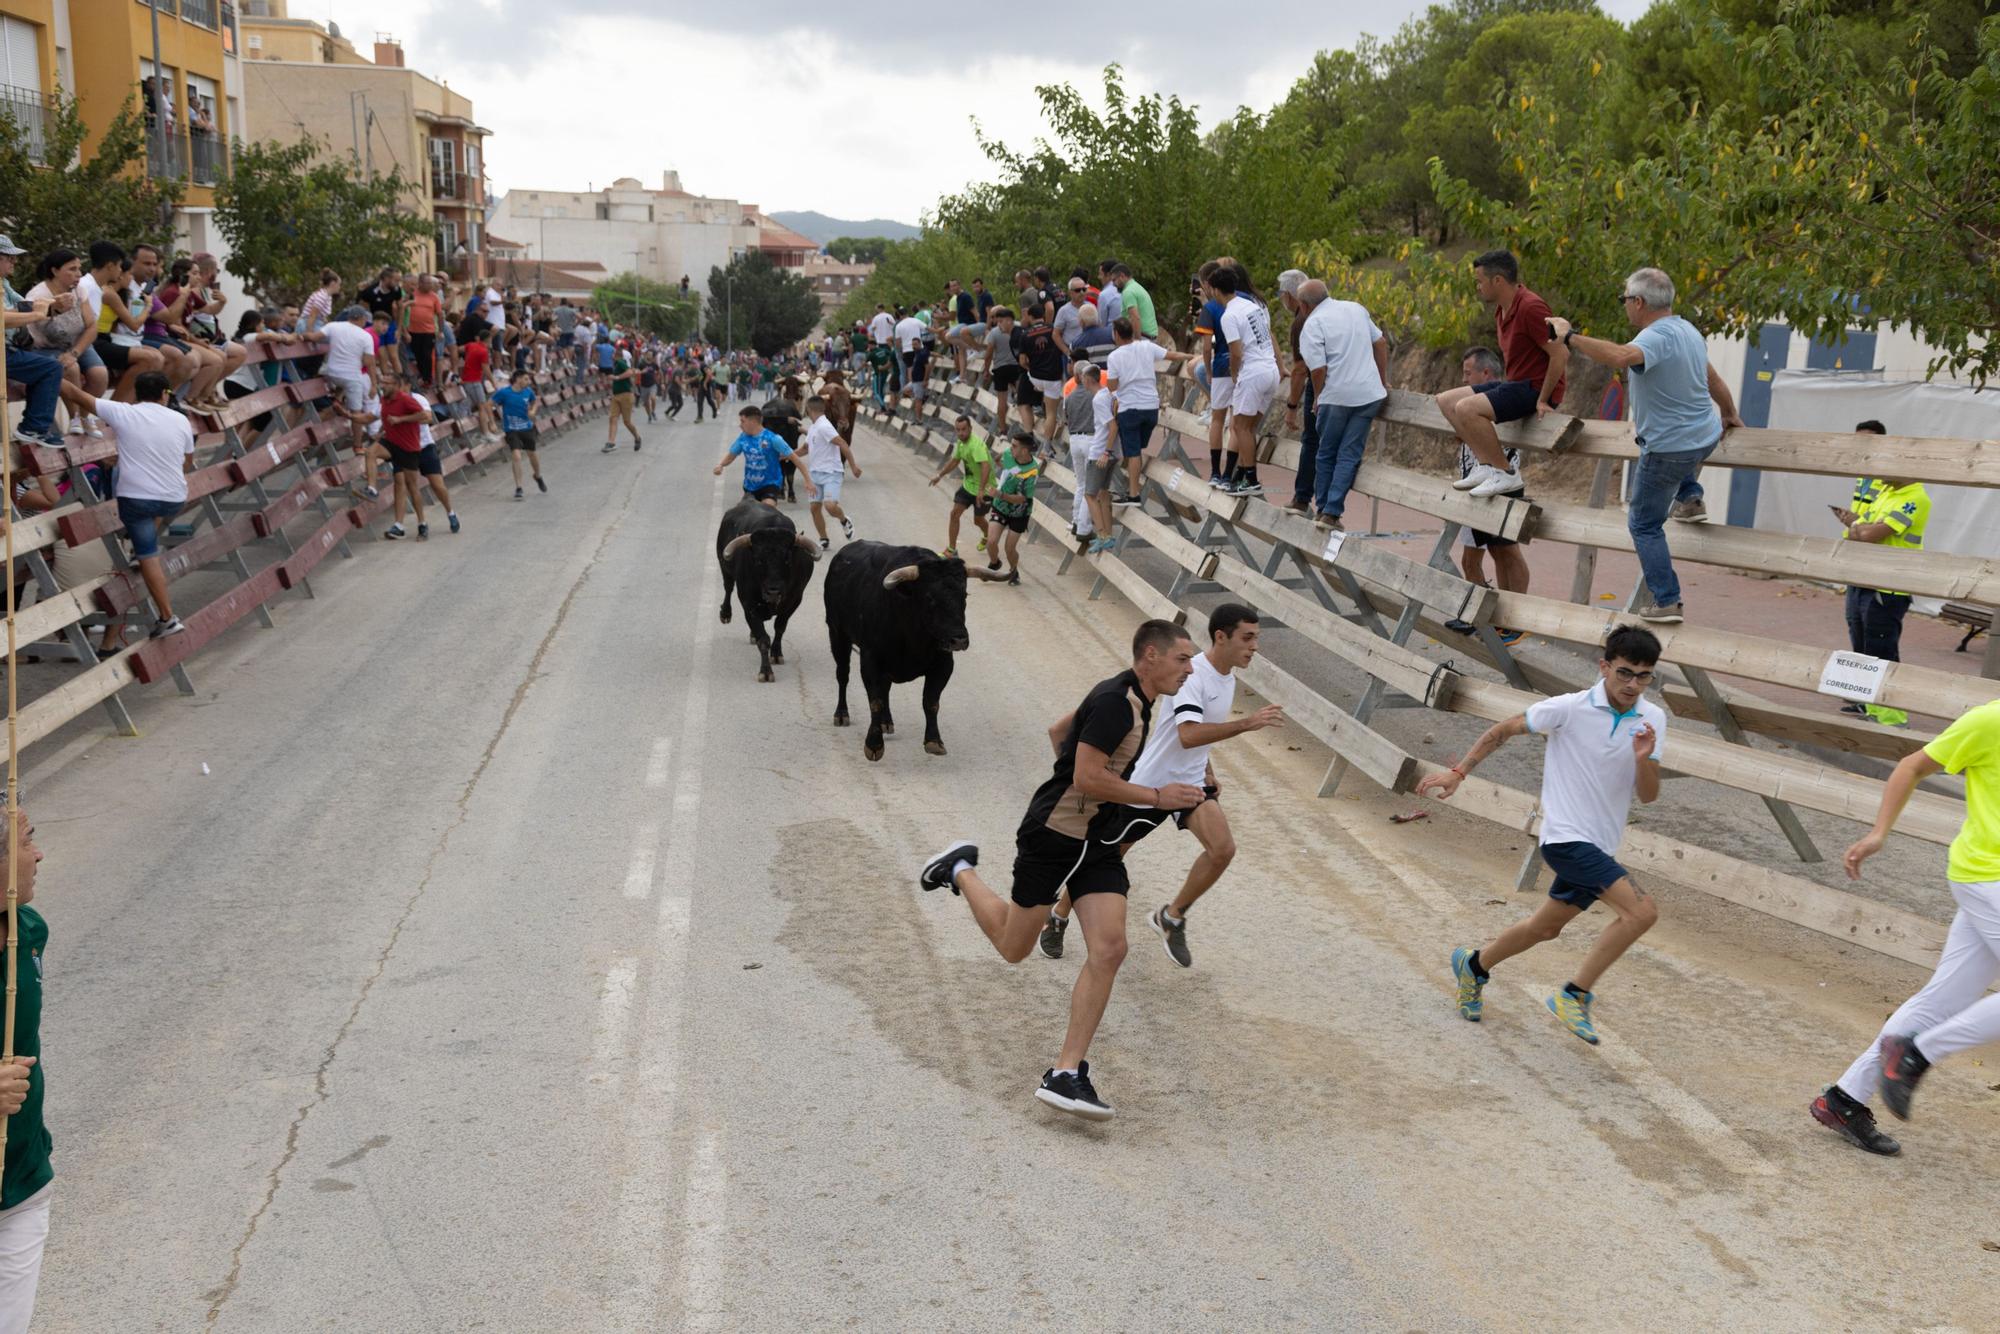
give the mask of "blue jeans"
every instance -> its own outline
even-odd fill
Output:
[[[1299,459],[1295,477],[1294,504],[1303,507],[1315,499],[1315,479],[1317,472],[1318,430],[1314,390],[1309,378],[1304,392]]]
[[[161,521],[170,521],[185,507],[186,502],[123,497],[116,499],[117,513],[131,541],[134,560],[144,560],[159,556],[158,528]]]
[[[1368,404],[1357,406],[1326,404],[1317,407],[1318,456],[1316,466],[1316,507],[1321,514],[1339,518],[1363,459],[1370,426],[1386,401],[1386,397]]]
[[[59,399],[63,372],[60,359],[45,352],[9,348],[7,356],[7,374],[9,379],[23,384],[27,391],[26,403],[19,428],[23,433],[46,437],[53,429],[55,409]]]
[[[1628,527],[1648,590],[1656,606],[1671,606],[1681,602],[1681,592],[1662,527],[1673,503],[1702,499],[1704,492],[1696,480],[1702,463],[1713,453],[1716,443],[1706,447],[1667,454],[1643,453],[1635,473],[1632,495],[1628,507]]]

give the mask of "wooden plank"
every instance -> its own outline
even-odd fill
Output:
[[[1444,617],[1483,623],[1492,620],[1495,590],[1471,583],[1452,573],[1404,557],[1363,539],[1342,540],[1334,558],[1329,561],[1323,551],[1332,535],[1303,516],[1251,497],[1238,526],[1267,541],[1288,546],[1316,568],[1339,568],[1413,598]]]
[[[53,509],[24,517],[13,522],[17,554],[22,555],[51,545],[60,539],[60,525],[63,519],[80,513],[84,507],[79,503],[70,502]]]
[[[124,530],[113,499],[67,514],[59,521],[58,528],[66,545],[76,546],[92,539]],[[187,474],[188,494],[184,507],[205,496],[233,489],[231,469],[236,460],[221,461]]]
[[[247,451],[243,456],[229,462],[234,485],[240,486],[269,473],[300,453],[331,440],[345,440],[349,433],[345,425],[323,422],[304,424]]]
[[[333,470],[323,468],[309,475],[263,511],[249,515],[259,538],[269,538],[280,532],[288,523],[329,489],[328,473]]]
[[[127,648],[70,679],[22,707],[17,720],[17,738],[23,749],[50,735],[87,710],[135,681],[134,658],[140,646],[136,645]]]
[[[189,413],[204,422],[209,430],[224,431],[248,422],[264,413],[293,405],[295,401],[288,386],[281,384],[264,388],[230,401],[226,411],[194,412]]]
[[[1247,688],[1283,707],[1290,718],[1381,787],[1392,792],[1408,792],[1414,784],[1417,762],[1393,743],[1320,696],[1272,662],[1268,656],[1260,656],[1235,673]]]
[[[281,591],[276,567],[267,567],[184,619],[187,628],[183,633],[162,639],[149,640],[137,646],[132,654],[133,671],[141,683],[150,684],[160,679],[173,667],[209,644],[246,615]]]
[[[337,513],[306,538],[292,555],[275,567],[279,586],[287,591],[298,587],[308,575],[344,537],[351,526],[344,513]]]
[[[229,554],[258,537],[253,515],[237,514],[220,526],[212,526],[186,542],[161,550],[162,571],[170,584],[200,566]],[[115,574],[96,594],[97,605],[108,614],[118,615],[144,602],[148,596],[141,575],[135,570]]]
[[[71,625],[92,612],[91,595],[113,577],[104,575],[47,597],[39,598],[33,605],[19,611],[15,619],[16,642],[24,646]]]

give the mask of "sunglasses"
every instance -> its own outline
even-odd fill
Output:
[[[1620,298],[1621,302],[1644,299],[1641,294],[1627,293],[1621,293]]]
[[[1636,671],[1622,667],[1618,667],[1613,669],[1615,676],[1620,680],[1626,682],[1651,683],[1655,678],[1656,674],[1652,671]]]

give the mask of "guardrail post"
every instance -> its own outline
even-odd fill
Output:
[[[1578,545],[1570,601],[1586,605],[1590,603],[1597,557],[1597,548],[1586,545]],[[1614,460],[1600,457],[1595,463],[1588,503],[1589,508],[1600,509],[1605,506],[1609,492],[1611,478],[1617,466]]]

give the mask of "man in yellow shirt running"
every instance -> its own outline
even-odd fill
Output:
[[[1885,1156],[1900,1153],[1900,1144],[1877,1128],[1867,1102],[1879,1085],[1885,1104],[1900,1119],[1908,1119],[1914,1090],[1933,1062],[1976,1046],[2000,1041],[2000,995],[1985,994],[2000,976],[2000,700],[1969,710],[1927,746],[1903,759],[1887,782],[1873,829],[1848,849],[1843,862],[1850,878],[1859,879],[1862,862],[1879,851],[1919,781],[1939,771],[1965,775],[1967,818],[1949,849],[1948,876],[1957,906],[1937,968],[1928,983],[1892,1015],[1873,1044],[1809,1106],[1813,1116],[1864,1150]]]

